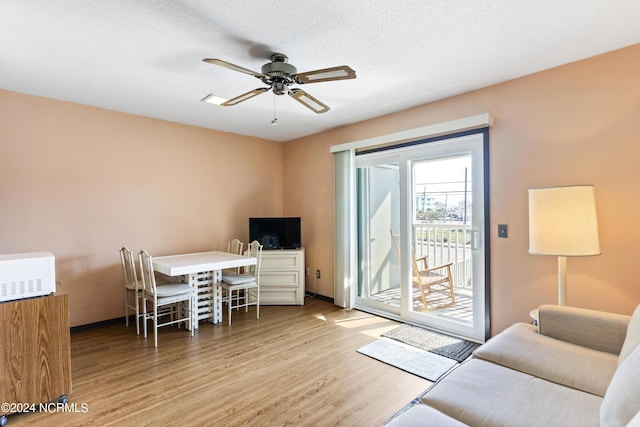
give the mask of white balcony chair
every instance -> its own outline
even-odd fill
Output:
[[[245,308],[246,313],[250,305],[256,305],[256,318],[259,319],[260,291],[260,279],[261,257],[263,246],[257,241],[253,241],[248,246],[246,255],[250,257],[256,257],[257,261],[255,265],[245,267],[244,273],[231,275],[223,274],[221,286],[225,290],[229,325],[231,325],[232,313],[232,308]]]
[[[154,344],[157,348],[157,329],[161,327],[188,321],[188,326],[193,337],[196,324],[197,295],[196,288],[188,284],[177,283],[167,284],[156,284],[151,255],[143,250],[138,254],[143,287],[142,300],[144,327],[144,337],[147,338],[147,320],[152,320],[154,332]],[[163,322],[158,319],[170,318]],[[148,312],[149,307],[152,311]]]
[[[140,328],[139,323],[142,316],[141,312],[142,284],[137,278],[134,257],[132,252],[126,247],[122,247],[120,250],[120,257],[123,271],[124,281],[124,293],[125,315],[125,321],[126,327],[129,327],[129,315],[130,309],[135,314],[136,328],[137,335],[140,335]],[[134,302],[130,302],[130,296],[133,295]]]

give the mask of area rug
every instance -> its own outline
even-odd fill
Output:
[[[426,329],[405,324],[382,335],[383,336],[418,348],[460,362],[464,361],[480,344],[454,337],[430,331]]]
[[[382,338],[364,346],[357,350],[360,353],[405,371],[431,381],[435,381],[457,364],[455,361],[420,349],[391,340]]]

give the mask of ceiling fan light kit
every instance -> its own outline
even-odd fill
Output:
[[[229,100],[212,94],[210,94],[201,99],[202,102],[212,103],[210,104],[220,105]]]
[[[263,65],[260,73],[219,59],[206,58],[202,61],[256,77],[269,87],[265,88],[258,88],[228,100],[210,95],[201,100],[223,106],[233,106],[265,92],[272,90],[275,95],[288,95],[312,111],[318,114],[324,113],[330,110],[328,106],[301,89],[297,88],[290,88],[291,85],[350,79],[356,78],[355,71],[347,66],[340,66],[298,73],[296,67],[289,63],[286,55],[279,53],[275,53],[270,56],[271,62]]]

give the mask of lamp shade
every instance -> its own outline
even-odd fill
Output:
[[[529,189],[529,253],[539,255],[574,256],[581,256],[600,255],[600,250],[594,187],[589,185]]]

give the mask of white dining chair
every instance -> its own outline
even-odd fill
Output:
[[[227,253],[236,254],[241,255],[243,250],[244,244],[243,242],[236,238],[229,241],[227,247]],[[241,267],[234,268],[224,269],[221,273],[225,275],[240,274],[241,272]]]
[[[228,311],[228,319],[229,325],[231,325],[232,315],[232,309],[236,309],[244,307],[246,313],[251,305],[256,305],[256,318],[259,319],[260,291],[260,274],[262,250],[263,246],[257,241],[254,241],[249,244],[245,255],[251,257],[256,257],[257,264],[245,267],[244,274],[235,274],[231,275],[223,274],[221,285],[225,292]]]
[[[242,250],[244,245],[239,239],[235,238],[234,239],[229,241],[228,243],[227,250],[228,253],[238,254],[242,254]]]
[[[142,296],[142,304],[144,324],[144,337],[147,338],[147,321],[152,320],[154,332],[154,346],[158,346],[157,332],[159,327],[186,322],[193,337],[196,324],[197,295],[196,288],[188,284],[179,283],[163,284],[157,284],[153,268],[152,258],[144,249],[138,254],[143,287]],[[169,317],[164,321],[159,320]],[[153,310],[148,313],[148,309]]]
[[[129,327],[129,312],[133,311],[136,323],[136,333],[140,335],[140,320],[142,317],[141,308],[142,288],[142,284],[137,277],[133,252],[126,247],[123,247],[119,250],[124,280],[124,294],[125,316],[125,323],[126,327]],[[131,301],[131,296],[133,296],[133,301]]]

